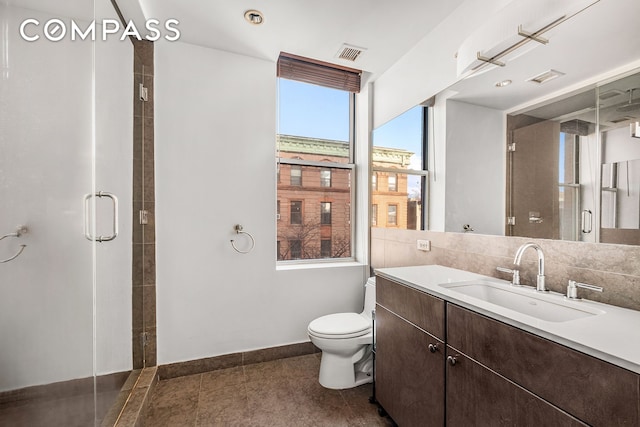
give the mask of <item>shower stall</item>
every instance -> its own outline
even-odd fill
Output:
[[[0,8],[0,425],[57,426],[100,425],[132,369],[132,225],[133,43],[116,36],[103,40],[101,28],[106,19],[119,19],[109,0],[80,0],[57,2],[38,0],[2,0]],[[71,26],[88,29],[96,22],[95,39],[72,37]]]

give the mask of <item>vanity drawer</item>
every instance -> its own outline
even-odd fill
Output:
[[[447,343],[452,347],[578,418],[592,425],[640,426],[640,378],[637,374],[537,336],[449,303],[447,307]]]
[[[376,302],[380,305],[400,316],[443,341],[445,337],[444,328],[444,317],[445,305],[444,301],[420,291],[378,276],[376,280]]]

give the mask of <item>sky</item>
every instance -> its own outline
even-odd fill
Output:
[[[279,79],[279,113],[278,134],[297,135],[333,140],[348,141],[349,131],[349,96],[347,92],[285,79]],[[421,117],[421,107],[415,107],[380,127],[374,130],[374,146],[406,149],[415,153],[420,159],[422,142]]]
[[[279,79],[279,114],[278,133],[288,135],[295,135],[334,140],[349,141],[349,93],[344,91],[332,89],[285,79]]]
[[[343,141],[349,141],[349,92],[308,84],[286,79],[278,79],[279,110],[278,115],[278,133],[282,134]],[[412,157],[409,169],[418,170],[422,168],[422,107],[416,106],[378,128],[373,131],[373,144],[378,147],[397,148],[404,149],[415,153]],[[420,194],[421,185],[419,176],[409,176],[409,194],[415,196]]]

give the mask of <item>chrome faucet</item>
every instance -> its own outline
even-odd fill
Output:
[[[528,248],[532,248],[536,250],[537,255],[538,259],[538,271],[536,285],[536,291],[547,291],[545,284],[544,265],[544,255],[542,249],[539,245],[530,242],[522,245],[517,251],[515,256],[514,263],[517,269],[520,265],[521,259],[523,254]]]

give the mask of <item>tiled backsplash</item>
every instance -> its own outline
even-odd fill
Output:
[[[545,272],[547,289],[564,293],[569,279],[604,287],[604,293],[578,289],[579,297],[640,311],[640,246],[599,244],[513,237],[482,235],[471,233],[457,233],[371,228],[372,247],[371,264],[374,268],[416,265],[437,264],[466,270],[510,281],[510,275],[496,271],[497,266],[512,268],[514,256],[519,246],[527,242],[535,242],[542,247],[545,257]],[[534,284],[537,271],[537,259],[534,251],[526,251],[522,260],[522,284]],[[431,241],[431,251],[425,252],[416,249],[416,239],[426,239]]]

